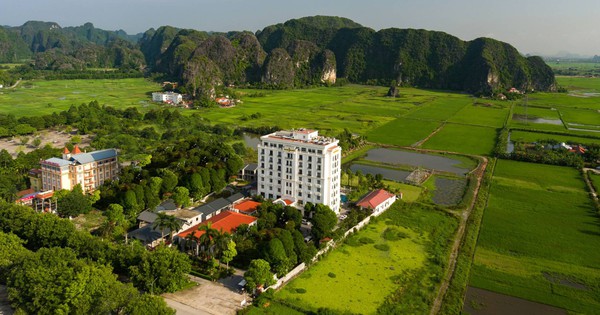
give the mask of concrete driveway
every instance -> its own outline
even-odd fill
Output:
[[[226,315],[228,314],[235,315],[237,310],[243,308],[242,302],[245,301],[251,302],[249,298],[246,294],[242,294],[233,290],[229,286],[238,279],[232,277],[226,278],[228,286],[226,286],[222,283],[209,281],[204,279],[190,276],[190,279],[198,284],[197,286],[180,292],[163,294],[162,296],[170,307],[176,309],[178,315],[202,314]]]

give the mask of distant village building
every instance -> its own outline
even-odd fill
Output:
[[[259,194],[266,198],[274,200],[279,198],[289,200],[300,207],[309,202],[316,204],[323,204],[329,206],[334,212],[339,213],[340,207],[341,148],[338,144],[338,139],[320,136],[317,130],[298,129],[278,131],[261,137],[258,147],[258,178],[257,189]]]
[[[152,95],[152,100],[155,102],[161,102],[175,105],[179,104],[183,101],[183,97],[181,94],[173,92],[153,92]]]
[[[63,153],[62,158],[51,158],[40,162],[41,164],[41,171],[42,189],[46,191],[51,190],[55,191],[62,189],[71,190],[75,185],[80,184],[84,192],[92,192],[106,181],[116,179],[119,171],[119,165],[117,159],[117,151],[114,149],[110,149],[95,151],[88,153],[83,153],[76,145],[71,153],[65,146]]]

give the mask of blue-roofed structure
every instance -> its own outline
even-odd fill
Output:
[[[119,171],[118,156],[117,150],[113,149],[108,149],[90,152],[82,152],[76,145],[72,153],[64,147],[62,158],[54,157],[41,162],[42,186],[44,190],[56,190],[65,189],[70,190],[76,185],[80,184],[84,192],[91,192],[108,180],[112,180],[116,179]]]

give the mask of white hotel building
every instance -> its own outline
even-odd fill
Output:
[[[341,148],[337,139],[320,136],[316,130],[299,129],[288,131],[280,131],[261,137],[258,147],[258,168],[257,173],[258,183],[257,192],[265,198],[274,199],[289,199],[301,207],[308,202],[315,204],[324,204],[330,207],[334,212],[339,213],[340,205]]]

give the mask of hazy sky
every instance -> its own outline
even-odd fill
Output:
[[[31,0],[11,1],[5,0],[0,6],[0,24],[15,26],[20,25],[29,20],[53,21],[63,26],[77,26],[90,21],[97,27],[109,30],[123,29],[132,34],[165,25],[208,31],[248,30],[253,32],[269,25],[283,22],[289,19],[315,15],[327,15],[347,17],[365,26],[378,30],[384,28],[419,28],[443,31],[465,40],[485,36],[508,42],[516,47],[520,52],[553,55],[564,52],[586,55],[600,55],[600,0],[505,0],[501,1],[481,0],[300,0],[293,1],[275,0]]]

